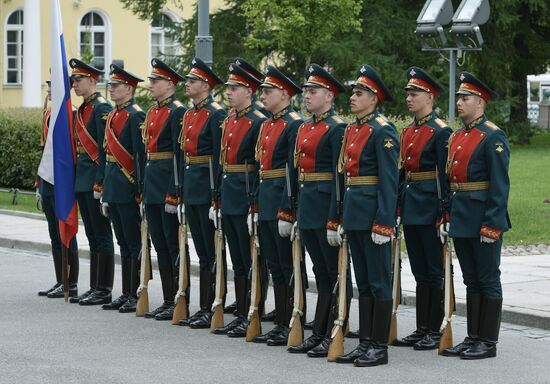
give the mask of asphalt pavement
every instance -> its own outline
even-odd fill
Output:
[[[193,330],[163,322],[103,310],[98,307],[83,307],[56,299],[37,297],[37,291],[52,284],[53,270],[51,256],[44,252],[0,248],[0,304],[0,383],[204,383],[424,383],[550,383],[550,331],[518,325],[503,323],[497,358],[479,361],[470,361],[441,357],[434,351],[418,352],[408,348],[389,347],[389,365],[371,368],[357,368],[286,353],[285,347],[272,347],[210,334],[208,330]],[[401,306],[398,313],[398,333],[402,337],[414,329],[414,307]],[[149,289],[151,307],[161,304],[160,280],[156,272]],[[464,318],[456,316],[453,321],[454,342],[462,340],[466,331]],[[88,287],[89,261],[80,259],[81,292]],[[353,300],[350,319],[352,329],[358,328],[357,303]],[[117,264],[114,294],[120,294],[120,268]],[[198,292],[192,289],[191,312],[197,310]],[[348,352],[357,345],[357,340],[346,339],[345,348]],[[308,303],[311,309],[315,302],[315,293],[308,293]],[[192,287],[198,287],[197,278],[192,276]],[[271,291],[267,307],[273,308]],[[264,331],[270,329],[271,323],[263,323]],[[230,283],[229,292],[234,292]],[[232,316],[226,315],[227,322]]]

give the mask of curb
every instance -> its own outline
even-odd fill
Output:
[[[524,326],[550,330],[550,317],[542,316],[535,313],[528,313],[524,311],[514,310],[518,307],[503,305],[502,321],[505,322]],[[44,253],[48,253],[51,249],[49,244],[16,240],[0,237],[0,247],[30,251],[36,251]],[[416,298],[414,292],[410,291],[402,291],[402,305],[412,306],[416,306]],[[457,301],[455,314],[461,316],[466,316],[466,303],[463,301]],[[315,279],[308,278],[308,285],[307,292],[313,293],[317,293]],[[198,263],[191,263],[190,274],[194,276],[199,276],[199,267]],[[89,250],[79,249],[79,257],[85,259],[89,259]],[[232,270],[227,270],[227,280],[232,281],[234,276]],[[157,260],[152,259],[152,267],[158,270],[158,265]],[[115,253],[115,263],[120,265],[120,255]],[[354,297],[358,297],[358,291],[355,285],[353,291]]]

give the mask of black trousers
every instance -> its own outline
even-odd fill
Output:
[[[84,223],[85,231],[89,244],[90,252],[95,253],[109,255],[114,255],[114,250],[113,237],[111,227],[109,220],[102,215],[100,211],[100,201],[93,198],[93,191],[76,193],[76,195],[82,219]]]
[[[198,205],[185,206],[185,212],[192,236],[194,245],[199,259],[200,272],[212,272],[215,259],[215,249],[214,236],[215,228],[213,223],[209,218],[208,213],[209,215],[210,204]]]
[[[413,225],[409,226],[403,226],[407,250],[413,274],[417,283],[425,284],[436,289],[442,289],[443,285],[443,249],[436,229],[434,225]]]
[[[138,204],[134,203],[109,203],[109,216],[112,222],[118,245],[120,246],[121,257],[125,257],[138,260],[141,247],[141,218]]]

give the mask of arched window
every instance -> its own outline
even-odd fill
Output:
[[[170,57],[179,54],[178,44],[170,34],[170,29],[178,20],[175,16],[167,12],[162,12],[153,21],[151,25],[151,39],[150,52],[151,58],[158,57]]]
[[[5,45],[5,84],[21,84],[23,80],[22,78],[23,74],[23,10],[14,10],[8,17],[6,22]]]
[[[83,61],[88,62],[93,66],[101,70],[106,71],[105,75],[108,75],[108,70],[106,70],[110,63],[110,48],[108,45],[109,41],[109,29],[106,18],[96,11],[90,11],[83,16],[80,22],[79,29],[79,54]]]

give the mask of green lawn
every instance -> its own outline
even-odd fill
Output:
[[[543,204],[543,200],[550,197],[550,133],[535,135],[530,146],[513,146],[512,151],[510,168],[511,190],[510,188],[509,210],[513,228],[505,236],[505,243],[509,245],[516,244],[536,244],[541,243],[550,244],[550,204]],[[12,195],[0,191],[0,208],[18,210],[30,212],[38,212],[34,196],[18,194],[18,205],[12,205]]]
[[[510,175],[511,183],[509,203],[509,211],[512,224],[512,228],[505,236],[505,244],[526,244],[539,243],[550,244],[550,204],[543,204],[544,199],[550,198],[550,133],[535,135],[530,146],[513,146],[511,152]]]

